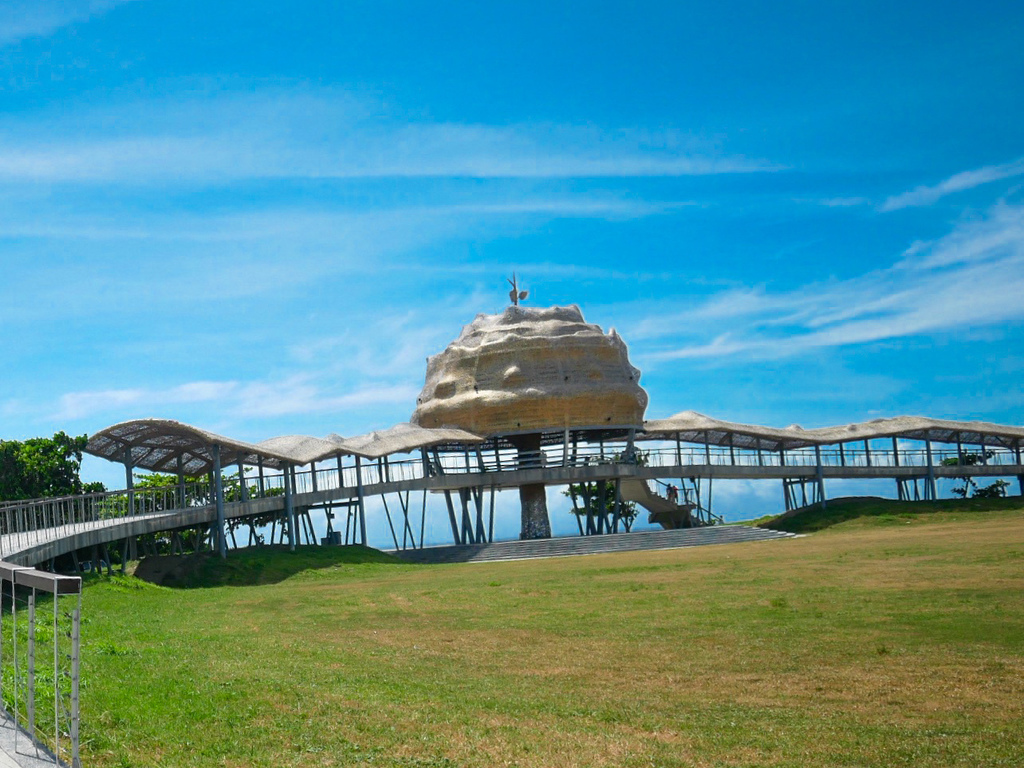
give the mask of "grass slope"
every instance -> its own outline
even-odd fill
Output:
[[[824,508],[818,505],[803,507],[778,516],[759,519],[753,522],[760,527],[794,533],[810,533],[817,532],[838,524],[862,518],[875,518],[875,523],[882,524],[904,523],[924,520],[933,515],[941,515],[943,520],[970,520],[973,512],[1007,512],[1024,511],[1024,501],[1021,497],[995,498],[948,499],[933,501],[899,501],[875,497],[858,497],[829,500]]]
[[[1004,512],[972,513],[967,523],[936,516],[912,525],[845,523],[820,536],[772,542],[509,563],[420,566],[336,548],[231,556],[226,567],[209,560],[191,590],[160,587],[127,577],[94,578],[85,589],[83,720],[87,766],[496,766],[1020,766],[1024,758],[1024,515]]]

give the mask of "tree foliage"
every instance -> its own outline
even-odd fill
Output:
[[[572,484],[561,494],[573,500],[572,513],[576,515],[614,515],[617,497],[615,480]],[[648,455],[644,452],[634,451],[629,456],[624,452],[613,456],[611,461],[615,463],[633,463],[639,466],[647,466]],[[623,500],[620,505],[619,517],[630,521],[638,514],[636,503]],[[604,500],[604,509],[602,509],[602,495]]]
[[[71,495],[105,490],[101,483],[82,483],[80,473],[83,451],[88,441],[88,435],[72,437],[62,431],[57,433],[51,438],[33,438],[23,441],[0,441],[0,500],[16,500]]]
[[[962,498],[970,496],[974,498],[1000,498],[1005,496],[1005,489],[1008,485],[1007,481],[999,479],[987,486],[979,486],[975,480],[967,475],[959,478],[962,484],[951,489],[953,494]],[[956,457],[947,458],[942,461],[943,466],[975,466],[985,463],[995,455],[995,451],[987,449],[980,453],[963,453]]]

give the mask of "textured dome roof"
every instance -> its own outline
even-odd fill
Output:
[[[586,323],[578,306],[537,308],[513,306],[500,315],[478,315],[443,352],[428,359],[426,382],[411,421],[425,427],[455,427],[485,435],[571,427],[641,425],[649,397],[639,384],[640,372],[629,363],[626,345],[614,331],[605,334],[598,325]]]

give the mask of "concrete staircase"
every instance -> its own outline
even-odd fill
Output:
[[[505,541],[488,544],[430,547],[419,550],[394,551],[395,555],[408,561],[420,563],[446,563],[496,561],[571,556],[615,552],[666,549],[789,538],[794,534],[738,525],[728,525],[687,529],[611,534],[584,537],[576,536],[520,541]]]

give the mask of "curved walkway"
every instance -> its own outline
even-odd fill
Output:
[[[688,454],[685,461],[674,461],[679,452],[669,451],[647,454],[657,460],[644,467],[629,462],[573,463],[545,460],[536,465],[517,468],[466,466],[461,471],[448,467],[434,473],[415,476],[407,470],[419,464],[384,464],[347,468],[343,473],[332,469],[295,472],[291,483],[302,492],[274,495],[223,504],[225,520],[284,512],[289,506],[298,509],[406,492],[452,492],[464,489],[510,489],[529,484],[559,485],[604,480],[628,480],[643,481],[674,478],[751,479],[817,482],[823,490],[825,480],[833,478],[904,479],[945,478],[1024,475],[1024,466],[1016,463],[1014,454],[1004,455],[999,463],[965,466],[930,463],[925,466],[906,462],[907,452],[873,452],[869,463],[823,463],[821,452],[786,454],[790,463],[766,463],[767,456],[728,454],[717,456],[703,450],[700,457]],[[216,505],[174,507],[173,489],[118,491],[86,497],[24,501],[0,507],[5,529],[12,532],[0,536],[0,558],[19,565],[35,565],[69,552],[147,534],[211,524],[217,520]],[[126,515],[124,510],[155,510]]]

